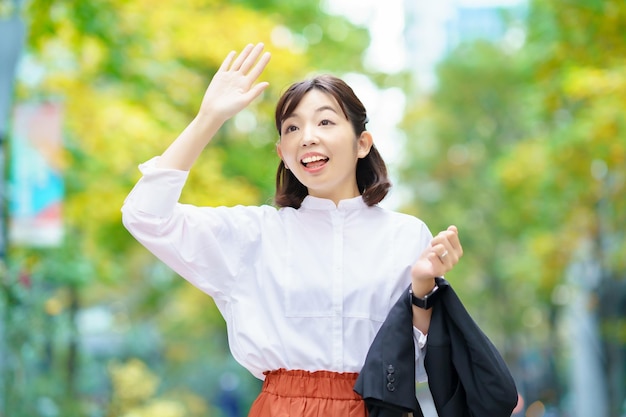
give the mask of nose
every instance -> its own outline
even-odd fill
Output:
[[[316,135],[315,129],[311,127],[304,127],[302,133],[301,142],[301,146],[306,147],[306,146],[310,146],[318,143],[318,139]]]

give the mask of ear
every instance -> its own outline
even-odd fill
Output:
[[[369,131],[363,131],[357,139],[357,155],[359,159],[366,157],[369,153],[373,144],[373,137]]]
[[[286,169],[289,169],[284,161],[281,148],[280,145],[280,141],[276,143],[276,150],[277,154],[282,161],[285,166]]]
[[[277,142],[276,145],[276,150],[277,154],[281,160],[283,159],[282,154],[282,152],[280,146],[280,142]]]

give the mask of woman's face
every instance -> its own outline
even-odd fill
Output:
[[[333,200],[337,204],[340,200],[360,196],[356,180],[356,166],[358,159],[367,156],[372,145],[371,133],[365,131],[357,138],[351,123],[346,117],[337,101],[332,96],[314,88],[304,95],[292,114],[286,116],[282,123],[280,140],[276,150],[286,166],[303,185],[307,187],[309,195]]]

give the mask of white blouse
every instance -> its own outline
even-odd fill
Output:
[[[422,220],[376,206],[368,207],[360,197],[341,201],[337,207],[332,201],[306,196],[300,209],[265,206],[198,207],[177,202],[189,172],[155,168],[155,158],[139,166],[143,175],[127,198],[122,209],[124,225],[132,235],[158,258],[195,286],[212,297],[226,322],[230,349],[234,358],[258,378],[263,379],[263,372],[281,368],[314,371],[359,372],[371,343],[390,309],[410,283],[410,268],[433,237]],[[415,328],[417,380],[425,380],[422,351],[426,337]]]

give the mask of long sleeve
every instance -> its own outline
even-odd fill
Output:
[[[494,417],[509,417],[517,402],[517,392],[514,381],[503,359],[495,347],[471,317],[449,283],[442,279],[437,279],[437,284],[443,290],[433,309],[425,365],[429,375],[429,385],[439,416],[444,417],[470,416],[475,417],[489,416]]]
[[[402,294],[394,305],[371,345],[364,364],[355,384],[355,391],[362,396],[372,417],[400,417],[406,413],[412,413],[417,417],[424,417],[415,394],[415,379],[416,375],[415,360],[417,352],[414,341],[416,329],[412,325],[412,309],[407,292]]]
[[[226,208],[208,208],[182,204],[178,201],[189,172],[169,169],[159,169],[155,167],[155,158],[139,166],[143,175],[126,199],[122,208],[122,221],[127,230],[144,246],[158,258],[183,277],[203,291],[217,299],[226,297],[241,264],[240,225]]]

